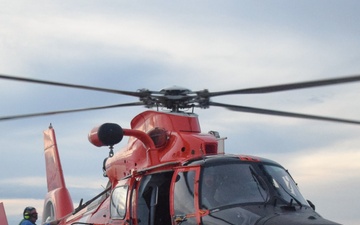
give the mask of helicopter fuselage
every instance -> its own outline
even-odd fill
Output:
[[[267,159],[251,156],[225,154],[219,151],[219,138],[211,134],[202,134],[196,114],[174,113],[163,113],[152,111],[147,111],[138,115],[132,120],[131,129],[124,129],[115,124],[105,124],[92,130],[88,139],[97,146],[110,145],[110,156],[104,161],[104,174],[110,179],[106,190],[87,203],[81,204],[73,212],[61,220],[61,224],[124,224],[139,225],[143,224],[152,225],[216,225],[228,224],[251,225],[277,225],[281,224],[292,225],[332,225],[336,224],[321,217],[315,210],[314,206],[302,196],[296,184],[290,175],[282,166],[275,162]],[[120,141],[123,135],[130,137],[126,147],[112,155],[112,146]],[[52,202],[55,208],[61,207]],[[44,219],[52,215],[44,215]],[[58,220],[57,215],[52,216]]]

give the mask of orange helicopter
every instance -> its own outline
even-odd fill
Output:
[[[325,219],[316,212],[313,204],[302,196],[295,181],[284,167],[274,161],[257,156],[225,154],[224,139],[215,131],[202,133],[195,108],[223,107],[234,111],[353,124],[359,125],[360,121],[248,107],[214,102],[210,98],[224,95],[247,94],[258,94],[339,84],[360,81],[360,76],[355,76],[237,90],[213,92],[207,90],[195,91],[175,86],[158,91],[143,89],[136,92],[116,90],[3,75],[0,76],[3,79],[122,94],[139,98],[138,102],[79,109],[0,117],[0,121],[7,120],[118,107],[143,106],[150,108],[156,107],[158,110],[148,110],[136,116],[132,119],[130,128],[125,128],[113,123],[106,123],[92,129],[88,136],[89,141],[97,147],[108,146],[110,154],[104,159],[103,168],[104,176],[108,178],[108,184],[104,191],[86,202],[81,201],[75,209],[64,180],[54,129],[51,125],[44,133],[44,147],[48,192],[45,198],[42,219],[42,223],[57,220],[64,225],[86,224],[93,225],[107,224],[150,225],[221,225],[235,224],[240,225],[277,225],[281,224],[292,225],[335,225],[336,223]],[[120,142],[124,136],[129,137],[127,145],[119,151],[114,152],[114,146]],[[159,108],[167,108],[169,112],[160,112]],[[193,112],[185,112],[190,108]]]

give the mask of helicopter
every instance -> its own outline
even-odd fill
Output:
[[[221,107],[234,111],[306,119],[318,120],[359,125],[360,121],[339,118],[287,112],[220,103],[210,99],[218,96],[248,94],[263,94],[291,90],[341,84],[360,81],[360,75],[261,87],[215,92],[207,90],[193,91],[186,88],[174,86],[157,91],[142,89],[134,92],[71,84],[4,75],[0,75],[1,79],[105,92],[136,97],[140,101],[106,106],[0,117],[1,121],[120,107],[145,106],[147,110],[135,116],[130,123],[130,128],[124,128],[114,123],[105,123],[90,130],[87,138],[94,146],[109,148],[109,153],[103,162],[103,175],[109,179],[105,190],[86,202],[80,201],[79,206],[75,208],[65,182],[54,128],[50,125],[44,132],[44,150],[48,192],[45,197],[42,222],[58,221],[61,225],[80,224],[177,225],[223,225],[227,224],[248,225],[332,225],[339,224],[324,218],[315,211],[315,205],[302,196],[295,181],[287,170],[280,164],[272,160],[257,156],[225,153],[225,139],[216,131],[202,132],[195,108]],[[128,139],[127,145],[114,153],[114,146],[120,143],[125,135]]]

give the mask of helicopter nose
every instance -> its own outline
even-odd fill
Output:
[[[259,220],[260,223],[257,223],[257,225],[278,225],[282,224],[291,225],[341,225],[328,220],[327,220],[318,215],[318,214],[314,213],[310,215],[306,213],[304,214],[299,213],[301,214],[287,213],[289,214],[284,214],[276,215],[270,218],[267,217],[265,221],[262,224]]]

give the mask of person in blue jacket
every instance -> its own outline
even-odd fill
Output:
[[[35,208],[31,206],[29,206],[25,208],[23,214],[23,218],[19,225],[36,225],[36,221],[38,218],[38,214]],[[50,223],[46,223],[43,225],[55,225],[59,223],[59,221],[54,221]]]

